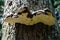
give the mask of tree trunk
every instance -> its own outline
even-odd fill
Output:
[[[2,35],[2,40],[49,40],[50,38],[51,40],[57,40],[56,34],[57,35],[57,32],[55,28],[54,25],[49,26],[49,25],[46,25],[42,23],[37,23],[33,25],[25,25],[25,24],[18,23],[17,22],[13,24],[12,23],[10,23],[3,20],[3,25],[2,25],[2,34],[4,34]],[[40,9],[49,8],[52,11],[51,9],[52,9],[51,1],[50,0],[17,0],[17,1],[16,0],[12,0],[12,1],[11,0],[6,0],[6,2],[5,2],[5,9],[4,9],[3,19],[7,19],[8,17],[7,16],[8,16],[8,13],[10,15],[10,14],[14,14],[15,11],[15,9],[19,8],[22,3],[26,6],[28,6],[29,10],[32,10],[35,11]],[[13,20],[9,19],[10,21],[14,22]],[[13,10],[14,10],[14,11]],[[48,17],[48,16],[47,16]],[[17,19],[17,18],[16,18]],[[29,19],[28,19],[29,20]],[[16,20],[17,21],[17,20]],[[22,20],[23,21],[23,20]],[[35,20],[36,21],[36,20]],[[28,21],[29,22],[29,21]],[[30,24],[31,24],[31,23]]]
[[[50,40],[51,39],[51,40],[58,40],[56,38],[57,38],[55,34],[56,34],[56,31],[55,31],[56,30],[55,27],[52,26],[49,27],[48,25],[45,25],[43,23],[37,23],[37,24],[31,26],[29,25],[28,27],[27,25],[21,24],[20,23],[17,23],[15,25],[16,26],[16,40]],[[56,37],[56,38],[55,38]]]

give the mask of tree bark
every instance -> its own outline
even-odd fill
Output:
[[[30,25],[26,26],[28,25],[18,23],[10,24],[7,22],[6,22],[3,20],[4,21],[2,27],[2,32],[3,36],[2,34],[2,40],[47,40],[51,39],[54,40],[52,39],[56,40],[58,40],[54,38],[57,38],[55,34],[56,33],[55,29],[53,25],[51,26],[46,25],[42,23],[38,23],[34,25]],[[22,3],[26,5],[24,6],[28,6],[29,9],[35,11],[40,9],[49,8],[51,11],[52,8],[51,1],[47,0],[22,0],[18,1],[20,0],[15,1],[17,0],[12,0],[12,3],[11,0],[6,0],[5,5],[3,17],[4,20],[4,18],[7,19],[7,15],[10,14],[14,14],[13,10],[17,9],[18,8],[19,8]],[[11,2],[11,5],[8,4]],[[11,21],[10,18],[9,20]],[[47,15],[47,17],[48,17],[48,16]],[[23,21],[23,20],[22,19],[22,21]],[[12,22],[13,22],[13,21],[12,20]]]

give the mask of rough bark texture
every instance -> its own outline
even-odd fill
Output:
[[[1,40],[15,40],[15,25],[10,25],[9,23],[5,22],[4,22],[2,26],[2,35],[3,33],[2,38]]]
[[[37,23],[37,24],[30,26],[29,25],[28,26],[23,24],[16,23],[16,24],[14,23],[15,25],[13,26],[13,25],[9,25],[8,21],[6,24],[4,20],[3,25],[2,25],[2,40],[48,40],[48,39],[51,39],[51,40],[57,40],[56,36],[55,35],[57,35],[57,34],[55,34],[56,32],[55,32],[55,28],[50,26],[50,27],[48,25],[45,25],[43,23]],[[21,5],[20,4],[22,3],[25,4],[25,6],[28,6],[29,7],[29,9],[31,9],[35,11],[35,10],[43,9],[46,8],[46,7],[50,9],[52,9],[51,2],[50,0],[48,1],[48,0],[28,0],[28,3],[27,0],[7,0],[5,2],[4,14],[3,14],[3,18],[6,19],[8,15],[14,14],[16,9],[18,9]],[[30,8],[30,6],[32,7]],[[12,21],[13,23],[14,21]],[[16,28],[16,30],[14,28]],[[33,2],[34,2],[34,5]],[[17,31],[15,32],[15,31]],[[15,34],[15,33],[17,33]],[[15,36],[15,35],[17,35]],[[16,37],[16,39],[15,38]],[[32,3],[31,2],[32,2]],[[48,19],[47,20],[48,20]],[[10,21],[11,21],[11,20]],[[23,21],[23,20],[22,20]],[[27,21],[28,22],[28,21]],[[53,31],[52,31],[53,30]],[[52,38],[52,39],[51,38]],[[55,38],[56,38],[56,39]]]
[[[34,25],[31,26],[31,25],[28,26],[23,24],[17,23],[15,24],[16,28],[16,40],[57,40],[57,35],[56,37],[57,31],[55,28],[55,27],[52,26],[54,25],[50,26],[46,25],[42,23],[38,23]]]

